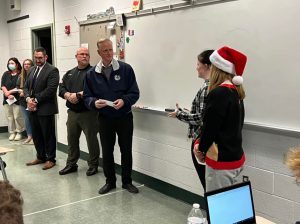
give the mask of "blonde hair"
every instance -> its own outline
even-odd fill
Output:
[[[212,64],[211,66],[210,73],[210,80],[209,91],[211,91],[227,80],[232,81],[233,75],[223,71]],[[242,85],[237,85],[236,88],[240,99],[243,100],[245,97],[245,93],[244,89]]]
[[[289,149],[288,153],[286,154],[285,163],[294,174],[296,178],[297,183],[300,183],[300,146],[299,146],[297,147],[296,147]]]
[[[104,42],[108,42],[106,41],[111,42],[112,42],[110,39],[106,38],[101,38],[101,39],[97,41],[97,48],[100,49],[101,48],[101,44]]]
[[[25,59],[23,62],[23,64],[20,76],[20,86],[19,88],[23,89],[24,85],[25,85],[25,81],[27,78],[28,73],[27,72],[24,68],[24,65],[26,61],[30,62],[31,64],[31,68],[33,65],[33,61],[30,59]]]

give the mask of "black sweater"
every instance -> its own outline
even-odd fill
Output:
[[[64,75],[62,79],[62,83],[59,84],[59,96],[64,99],[64,95],[66,92],[75,93],[83,91],[83,86],[85,77],[88,70],[92,68],[92,66],[88,65],[87,67],[83,69],[78,69],[80,68],[76,67],[70,70]],[[87,111],[89,110],[85,107],[83,99],[81,98],[77,104],[74,104],[70,103],[67,99],[66,104],[66,106],[71,110],[75,112],[82,112]]]
[[[206,110],[204,115],[203,122],[204,122],[199,147],[200,151],[206,153],[214,142],[218,149],[218,153],[217,162],[206,157],[206,163],[213,168],[218,169],[235,169],[241,167],[244,163],[245,159],[242,144],[242,129],[244,121],[244,108],[243,101],[239,99],[239,97],[234,85],[222,84],[209,93],[206,106]]]

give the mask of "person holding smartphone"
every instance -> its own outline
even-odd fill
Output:
[[[202,125],[203,115],[204,110],[205,106],[205,102],[208,92],[209,78],[211,63],[209,59],[210,55],[212,54],[214,50],[206,50],[198,55],[197,60],[197,65],[196,69],[198,74],[198,77],[204,79],[204,83],[199,90],[192,103],[192,106],[190,111],[180,108],[177,103],[176,105],[177,110],[168,114],[168,116],[175,118],[179,120],[188,124],[189,125],[188,132],[188,138],[192,138],[191,154],[193,163],[199,178],[204,190],[206,189],[205,182],[205,164],[198,162],[193,152],[193,148],[194,142],[200,133]]]

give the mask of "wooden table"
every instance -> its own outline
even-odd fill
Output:
[[[259,224],[275,224],[275,223],[268,220],[260,216],[256,216],[256,223]]]
[[[4,156],[7,152],[11,152],[16,150],[10,148],[0,147],[0,166],[4,181],[8,181],[7,176],[5,170],[4,162],[1,157],[3,154]]]

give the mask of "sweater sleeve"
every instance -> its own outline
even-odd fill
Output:
[[[208,98],[204,120],[204,123],[200,140],[199,150],[205,153],[207,152],[209,148],[215,141],[221,127],[224,119],[226,115],[226,111],[229,103],[227,90],[223,88],[218,87],[215,89],[210,93],[209,92]]]
[[[83,91],[84,93],[83,97],[85,106],[90,110],[96,110],[95,103],[95,101],[98,99],[94,96],[93,91],[93,82],[92,77],[94,73],[93,74],[91,70],[89,72],[88,70],[86,77],[85,75],[84,83],[84,87]]]

